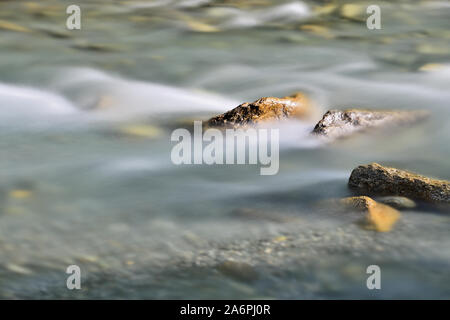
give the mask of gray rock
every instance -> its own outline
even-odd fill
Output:
[[[433,203],[441,203],[450,204],[450,181],[433,179],[403,170],[382,166],[376,163],[359,166],[352,171],[348,184],[351,188],[356,189],[361,192],[366,192],[373,195],[386,196],[402,196]]]
[[[390,125],[391,126],[401,125],[416,122],[428,116],[428,112],[424,111],[376,111],[366,110],[350,109],[348,110],[333,110],[327,111],[321,120],[316,125],[312,133],[321,136],[331,139],[341,138],[358,132],[372,128],[376,128]]]
[[[379,202],[401,210],[404,209],[412,209],[416,207],[416,203],[412,200],[406,197],[398,196],[387,196],[385,197],[379,197],[375,199],[375,200]]]

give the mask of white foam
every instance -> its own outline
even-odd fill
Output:
[[[81,109],[93,109],[92,114],[108,117],[117,117],[123,119],[123,117],[141,115],[152,115],[176,112],[197,112],[201,111],[222,112],[227,110],[231,107],[238,105],[237,101],[225,98],[211,93],[201,92],[155,83],[124,79],[118,76],[114,76],[88,68],[66,69],[53,83],[54,89],[70,97]]]
[[[63,97],[53,93],[41,90],[20,86],[9,85],[0,83],[0,114],[4,117],[9,117],[19,115],[30,115],[34,114],[49,115],[64,115],[76,113],[76,108],[66,99]]]
[[[244,28],[249,28],[275,22],[286,23],[295,22],[303,20],[306,18],[311,16],[311,12],[308,6],[304,3],[299,1],[289,3],[264,9],[249,11],[238,10],[230,11],[231,15],[230,19],[221,26],[223,29]]]

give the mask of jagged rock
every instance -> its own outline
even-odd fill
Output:
[[[309,99],[303,93],[296,93],[296,94],[282,98],[270,97],[261,98],[251,103],[244,103],[233,109],[223,114],[211,118],[208,122],[208,126],[213,127],[229,127],[233,128],[242,126],[259,124],[263,122],[281,120],[289,118],[310,118],[314,113],[314,109]]]
[[[368,209],[376,204],[376,201],[375,201],[369,197],[365,196],[360,196],[356,197],[350,197],[339,199],[339,204],[343,206],[344,208],[349,209],[354,209],[358,211],[363,211]]]
[[[382,196],[403,196],[428,202],[450,204],[450,181],[433,179],[403,170],[382,166],[376,163],[371,164],[359,166],[352,171],[348,184],[351,188],[359,190],[361,192]]]
[[[392,126],[413,123],[428,116],[428,112],[422,111],[377,111],[353,109],[347,110],[331,110],[326,112],[322,119],[318,122],[313,130],[313,134],[325,137],[331,139],[341,138],[367,129],[390,125]]]
[[[366,213],[360,224],[366,229],[370,230],[374,230],[380,232],[387,232],[391,230],[399,218],[400,216],[400,212],[393,208],[387,205],[377,202],[369,197],[365,196],[361,196],[359,197],[352,197],[344,198],[340,200],[340,204],[351,210],[361,211]]]
[[[416,203],[412,200],[406,197],[398,196],[387,196],[385,197],[380,197],[376,198],[376,201],[390,206],[400,210],[405,209],[412,209],[416,207]]]

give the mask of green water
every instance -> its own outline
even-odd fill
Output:
[[[450,96],[450,8],[445,1],[416,1],[376,2],[381,8],[381,30],[367,30],[365,9],[371,2],[355,1],[356,13],[346,14],[345,1],[77,1],[82,11],[81,30],[66,29],[66,4],[62,1],[0,1],[0,298],[177,298],[265,298],[269,299],[376,298],[450,298],[450,217],[445,211],[427,210],[404,211],[392,232],[378,233],[361,229],[353,218],[315,207],[317,200],[351,195],[346,185],[352,168],[373,161],[450,180],[449,106]],[[192,124],[185,119],[204,119],[263,96],[284,96],[299,90],[309,94],[323,112],[330,108],[427,109],[432,113],[429,119],[414,126],[350,139],[330,145],[319,145],[308,136],[315,122],[287,124],[280,127],[280,170],[276,176],[261,176],[257,165],[175,166],[170,160],[172,129]],[[216,267],[227,259],[250,265],[256,277],[244,278],[223,273]],[[66,289],[66,266],[77,264],[82,271],[82,290]],[[382,269],[382,290],[368,290],[366,268],[374,263]],[[123,129],[138,125],[151,129],[151,137],[143,138],[125,134]],[[259,217],[249,219],[235,213],[244,208],[258,209]]]

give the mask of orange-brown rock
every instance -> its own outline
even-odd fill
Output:
[[[380,232],[387,232],[391,230],[399,218],[400,216],[400,212],[393,208],[387,205],[379,203],[369,197],[365,196],[358,197],[352,197],[344,198],[339,201],[341,205],[342,205],[349,210],[354,210],[359,211],[367,213],[364,218],[361,222],[361,224],[365,229],[374,230]]]
[[[265,122],[281,120],[291,118],[310,118],[314,113],[314,109],[309,99],[303,93],[296,93],[296,94],[282,98],[270,97],[264,97],[250,103],[244,103],[233,109],[223,114],[211,118],[208,122],[208,126],[213,127],[227,127],[234,128],[243,126],[260,124]]]

